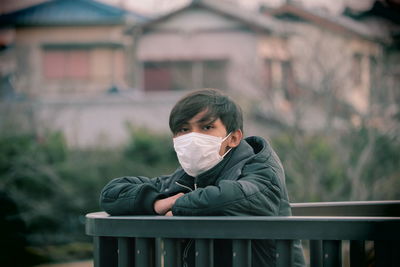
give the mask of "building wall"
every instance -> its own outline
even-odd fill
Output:
[[[16,43],[15,53],[17,60],[17,69],[18,79],[17,90],[26,93],[31,96],[39,96],[73,94],[97,94],[106,91],[113,84],[123,86],[127,86],[127,74],[126,49],[130,39],[123,35],[123,26],[94,26],[92,27],[42,27],[20,28],[16,30],[15,44]],[[88,61],[88,67],[89,71],[88,75],[80,79],[72,79],[52,78],[46,77],[45,70],[45,60],[46,47],[51,46],[54,52],[54,46],[60,46],[61,48],[57,50],[74,50],[79,43],[84,45],[78,51],[84,51]]]
[[[94,97],[86,99],[79,97],[62,99],[44,100],[33,102],[33,110],[38,124],[41,125],[41,129],[47,129],[60,130],[64,135],[69,145],[74,147],[115,146],[122,146],[127,144],[131,137],[132,129],[139,128],[145,128],[151,131],[164,134],[170,134],[168,123],[169,113],[173,106],[182,95],[182,93],[168,94],[160,94],[154,95],[117,94]]]

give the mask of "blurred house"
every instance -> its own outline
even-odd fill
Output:
[[[398,106],[400,102],[400,2],[393,0],[386,0],[384,1],[375,1],[374,3],[369,9],[362,11],[353,10],[349,8],[345,9],[344,15],[349,17],[359,22],[376,31],[382,31],[387,33],[390,38],[390,42],[385,46],[383,51],[384,63],[383,74],[381,77],[385,82],[376,95],[386,106],[397,106],[397,110],[394,110],[400,118],[400,110]]]
[[[286,44],[286,34],[280,23],[273,18],[245,10],[227,1],[215,1],[204,0],[194,1],[183,7],[148,22],[134,26],[129,31],[135,41],[136,75],[136,88],[142,88],[144,92],[170,92],[209,87],[218,88],[242,95],[265,96],[273,92],[268,92],[267,83],[272,71],[277,83],[283,83],[287,77],[283,69],[288,66],[289,56]],[[266,69],[266,61],[274,62],[272,69]]]
[[[125,27],[146,20],[143,16],[113,6],[90,0],[54,0],[43,2],[0,17],[3,39],[8,36],[8,54],[12,54],[14,59],[14,69],[4,68],[3,72],[12,72],[16,78],[15,89],[18,93],[35,98],[44,98],[49,96],[70,94],[89,95],[97,94],[115,87],[127,87],[129,83],[129,64],[128,59],[129,39],[124,34]]]
[[[1,78],[0,99],[7,100],[0,103],[1,112],[0,127],[5,130],[16,128],[20,131],[32,129],[38,134],[49,129],[62,131],[70,145],[76,146],[109,145],[117,145],[125,142],[129,134],[126,128],[127,124],[143,125],[157,115],[148,112],[151,102],[139,100],[135,102],[124,96],[116,98],[115,93],[130,87],[131,67],[130,61],[131,39],[124,34],[126,27],[147,20],[145,16],[92,0],[49,0],[0,16],[0,74]],[[160,109],[164,112],[164,106],[160,105]],[[161,125],[161,129],[166,129],[166,125]],[[159,108],[152,111],[160,113]]]
[[[289,38],[288,45],[293,66],[293,70],[297,87],[321,95],[329,95],[343,101],[353,113],[363,115],[369,111],[371,90],[376,89],[374,77],[378,63],[381,62],[384,45],[390,41],[387,32],[371,28],[348,17],[340,15],[332,15],[320,10],[310,10],[298,4],[289,2],[276,9],[265,8],[261,9],[262,13],[280,20],[292,33]],[[290,97],[290,92],[286,92],[286,96]],[[328,106],[326,106],[328,112],[332,112]]]

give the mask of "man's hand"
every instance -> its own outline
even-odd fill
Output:
[[[171,210],[169,211],[164,215],[167,216],[173,216],[173,214]]]
[[[177,194],[172,196],[164,199],[160,199],[155,201],[154,204],[154,209],[156,213],[160,215],[164,215],[171,210],[172,207],[177,199],[184,195],[184,193],[179,193]]]

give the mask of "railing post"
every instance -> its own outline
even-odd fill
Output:
[[[323,243],[323,266],[326,267],[338,267],[342,266],[341,255],[341,240],[324,240]]]
[[[310,267],[318,267],[322,266],[322,240],[310,240]]]
[[[178,239],[173,239],[167,238],[162,240],[163,244],[162,248],[163,266],[167,267],[168,266],[179,266],[181,265],[180,250],[181,247]]]
[[[117,242],[116,238],[110,237],[93,236],[94,246],[94,267],[117,267],[118,262],[117,246]]]
[[[211,239],[196,239],[195,242],[195,266],[198,267],[213,267],[214,265],[213,244],[213,240]]]
[[[236,239],[232,241],[232,267],[236,267],[251,266],[251,240],[242,240]]]
[[[135,241],[135,267],[147,267],[154,266],[154,239],[148,238],[136,238]]]
[[[396,241],[388,240],[383,241],[379,240],[381,241],[375,241],[374,243],[375,255],[375,262],[377,267],[396,267],[400,266],[400,260],[399,256],[400,250],[400,244],[397,243],[400,241]]]
[[[292,266],[292,247],[293,241],[291,240],[276,240],[276,266],[279,267],[288,267]]]
[[[131,238],[120,237],[119,239],[118,237],[118,267],[132,267],[134,262],[134,240],[135,239]]]
[[[366,260],[365,245],[365,241],[361,240],[351,240],[350,243],[350,266],[366,266]]]
[[[162,255],[162,245],[163,243],[162,238],[157,237],[157,238],[153,239],[155,240],[155,244],[154,253],[155,253],[154,257],[155,263],[155,267],[163,267],[162,260],[161,261]]]

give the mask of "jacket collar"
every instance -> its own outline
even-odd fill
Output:
[[[224,159],[215,166],[209,170],[201,174],[197,177],[195,179],[195,183],[196,181],[198,187],[204,187],[208,185],[214,185],[217,179],[225,168],[225,167],[230,161],[234,155],[236,148],[230,151],[224,158]]]
[[[267,145],[266,141],[260,137],[248,137],[248,138],[241,140],[240,144],[225,156],[224,160],[208,171],[198,176],[196,180],[198,187],[204,187],[208,185],[215,185],[218,180],[227,179],[232,180],[236,180],[240,176],[242,168],[247,161],[259,154],[265,154],[265,149]]]

